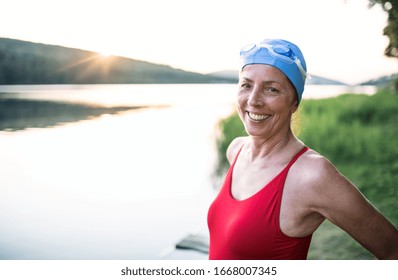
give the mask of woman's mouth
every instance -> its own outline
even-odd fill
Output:
[[[247,114],[251,120],[255,121],[256,122],[264,121],[265,120],[269,118],[271,116],[269,115],[262,115],[256,114],[249,112],[247,112]]]

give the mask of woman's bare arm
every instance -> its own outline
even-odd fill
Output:
[[[314,198],[311,200],[315,202],[314,207],[316,211],[335,224],[344,230],[379,259],[398,259],[398,231],[362,194],[350,181],[346,178],[328,161],[322,157],[318,157],[313,165],[315,177],[313,181],[314,185]]]

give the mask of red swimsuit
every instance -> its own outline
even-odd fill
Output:
[[[208,214],[208,223],[210,234],[210,242],[209,259],[220,259],[224,260],[233,259],[306,259],[310,244],[312,235],[301,238],[288,237],[281,231],[279,222],[282,193],[287,174],[290,168],[294,163],[308,148],[306,147],[298,153],[280,173],[264,187],[254,195],[244,200],[237,200],[232,197],[231,190],[232,172],[239,154],[236,157],[227,174],[223,185],[218,195],[210,207]]]

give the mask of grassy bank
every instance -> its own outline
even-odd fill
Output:
[[[398,213],[396,205],[398,198],[398,147],[397,143],[398,135],[398,95],[387,92],[380,92],[372,96],[348,94],[334,98],[319,100],[304,100],[300,106],[300,110],[296,114],[293,126],[296,134],[306,145],[325,156],[364,193],[367,198],[396,226],[398,226]],[[309,259],[373,259],[371,255],[344,232],[329,222],[325,222],[318,230],[314,236],[309,255]],[[228,166],[225,156],[225,150],[232,139],[240,135],[245,135],[245,131],[236,113],[220,123],[220,136],[217,141],[219,156],[218,175],[223,174]]]

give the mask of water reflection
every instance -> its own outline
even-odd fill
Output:
[[[149,108],[142,110],[130,110],[116,115],[107,115],[87,121],[82,121],[48,129],[30,129],[14,132],[0,132],[0,209],[0,259],[162,259],[175,244],[190,233],[194,233],[206,228],[206,211],[213,195],[210,175],[216,161],[214,146],[214,125],[221,115],[225,115],[228,107],[222,110],[217,106],[174,106],[162,108]]]
[[[22,130],[28,128],[43,128],[52,127],[67,123],[76,122],[82,120],[92,119],[105,114],[116,114],[128,110],[142,108],[137,106],[107,107],[92,104],[70,103],[66,103],[53,101],[31,100],[7,98],[8,99],[0,99],[0,130],[13,131]]]
[[[187,87],[174,86],[176,93],[168,93],[152,86],[141,91],[141,87],[119,92],[118,87],[92,93],[85,90],[63,93],[56,89],[39,92],[15,92],[0,94],[0,259],[165,259],[173,249],[174,245],[189,234],[205,231],[207,209],[214,195],[211,176],[216,160],[214,141],[216,121],[230,113],[233,108],[229,102],[222,101],[217,87],[208,89],[192,87],[197,94],[190,92]]]

